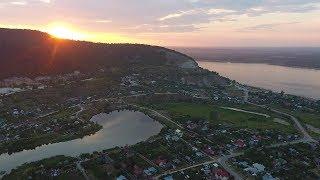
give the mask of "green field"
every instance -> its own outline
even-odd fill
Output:
[[[304,123],[309,124],[317,128],[320,128],[320,114],[303,113],[294,113],[295,116]]]
[[[213,105],[200,104],[184,103],[171,103],[167,104],[163,104],[159,107],[165,108],[174,118],[182,115],[189,116],[192,118],[201,118],[205,119],[210,120],[211,123],[217,124],[221,124],[225,123],[233,125],[235,127],[241,128],[264,129],[275,129],[280,130],[286,132],[296,132],[293,126],[289,126],[283,125],[273,122],[273,117],[267,118],[263,116],[242,112],[233,111],[233,110],[224,109],[221,107]],[[218,118],[214,118],[210,117],[213,111],[218,114]]]
[[[302,123],[309,124],[317,128],[320,128],[320,113],[310,113],[298,111],[292,111],[288,109],[274,105],[272,107],[284,112],[288,113],[298,118]]]

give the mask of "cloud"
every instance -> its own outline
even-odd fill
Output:
[[[16,2],[25,2],[23,12],[17,7],[13,6],[2,8],[0,12],[0,18],[21,22],[31,21],[31,23],[35,23],[45,22],[49,20],[64,20],[90,30],[103,29],[101,30],[131,32],[135,29],[139,29],[137,33],[145,31],[148,32],[165,32],[169,31],[176,32],[190,32],[198,30],[210,23],[214,22],[235,21],[240,16],[259,16],[272,13],[307,13],[320,8],[319,4],[319,0],[106,0],[27,0],[16,0]],[[12,3],[12,0],[1,0],[0,7]]]
[[[38,0],[38,1],[46,3],[51,3],[51,0]]]
[[[112,21],[113,20],[103,19],[99,19],[101,20],[96,20],[93,22],[100,23],[111,23]]]
[[[188,15],[196,14],[198,12],[195,10],[191,10],[187,11],[181,11],[177,13],[170,14],[163,17],[159,18],[159,21],[163,21],[176,18],[182,17]]]
[[[290,25],[299,23],[301,22],[284,22],[280,23],[275,23],[265,24],[261,24],[254,26],[244,28],[239,31],[253,31],[268,30],[273,30],[274,28],[286,25]]]
[[[25,1],[14,1],[10,2],[10,4],[18,6],[23,6],[27,5],[27,2]]]

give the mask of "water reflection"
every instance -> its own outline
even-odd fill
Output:
[[[202,61],[198,61],[199,65],[203,68],[218,72],[221,75],[245,84],[253,86],[272,90],[278,92],[283,91],[289,94],[297,95],[311,98],[320,99],[320,70],[307,69],[286,67],[280,66],[261,64],[235,63],[208,62]]]
[[[103,129],[93,135],[84,137],[83,139],[78,139],[70,141],[40,146],[33,150],[27,150],[10,155],[8,154],[4,154],[0,155],[0,171],[4,170],[8,171],[27,162],[31,162],[58,155],[77,156],[83,153],[91,153],[95,151],[100,151],[118,146],[131,145],[146,140],[150,137],[159,133],[163,126],[159,122],[155,121],[141,112],[126,111],[117,111],[107,114],[104,113],[96,115],[91,120],[98,123],[103,126]]]

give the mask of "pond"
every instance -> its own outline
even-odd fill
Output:
[[[116,147],[122,147],[126,145],[132,145],[146,140],[152,136],[157,135],[161,130],[163,126],[158,122],[143,113],[125,110],[121,111],[114,111],[108,114],[104,113],[93,116],[91,120],[103,126],[103,129],[93,135],[85,137],[81,139],[77,139],[65,142],[58,143],[40,146],[32,150],[26,150],[9,155],[10,154],[4,154],[0,155],[0,171],[9,171],[25,163],[32,162],[51,157],[59,155],[71,156],[74,157],[84,153],[91,153],[95,151],[100,151]]]

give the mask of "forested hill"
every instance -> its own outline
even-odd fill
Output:
[[[193,68],[197,67],[196,62],[191,58],[185,55],[165,48],[153,46],[132,44],[107,44],[67,40],[58,39],[54,38],[48,34],[43,32],[28,30],[6,29],[0,29],[0,79],[15,76],[23,76],[32,77],[41,75],[60,74],[72,72],[77,70],[82,71],[94,71],[102,68],[115,66],[120,67],[124,67],[129,66],[134,63],[144,65],[169,65],[178,66],[182,68]]]

